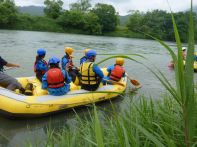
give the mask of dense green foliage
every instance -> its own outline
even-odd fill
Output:
[[[44,10],[45,16],[34,16],[20,13],[12,0],[0,0],[0,29],[14,29],[27,30],[48,31],[63,32],[76,33],[98,35],[120,36],[123,37],[150,38],[151,37],[143,36],[141,32],[147,33],[157,37],[164,40],[175,41],[174,34],[173,36],[174,31],[173,26],[171,20],[171,15],[165,11],[157,10],[145,13],[142,13],[138,11],[131,11],[130,16],[126,16],[123,20],[121,18],[121,26],[122,27],[118,26],[119,18],[115,8],[111,5],[99,3],[92,7],[89,0],[79,0],[75,3],[70,4],[70,10],[62,10],[63,1],[59,0],[45,0],[44,2],[45,6]],[[174,14],[175,19],[179,30],[180,37],[182,42],[187,42],[188,38],[188,29],[189,12],[179,12]],[[194,24],[197,24],[197,17],[196,13],[194,13]],[[197,33],[197,25],[194,28],[194,32]],[[195,41],[197,41],[197,37],[196,35]],[[129,17],[128,21],[125,20]]]
[[[147,12],[146,14],[141,13],[138,11],[133,11],[131,15],[127,24],[128,29],[135,32],[142,32],[156,36],[161,39],[166,40],[175,41],[173,25],[171,19],[171,14],[161,10],[155,10],[151,12]],[[188,41],[188,33],[189,13],[187,12],[179,12],[173,14],[176,21],[177,27],[178,27],[181,39],[181,41],[186,42]],[[197,16],[195,12],[194,14],[194,20],[196,24],[197,22]],[[197,31],[197,27],[196,25],[195,31]]]
[[[75,3],[71,3],[70,6],[70,10],[78,10],[76,11],[86,12],[90,9],[91,5],[89,1],[90,0],[79,0],[79,1]]]
[[[1,0],[0,3],[0,28],[9,28],[14,27],[15,24],[17,20],[17,9],[13,1],[11,0]]]
[[[51,18],[55,19],[59,17],[62,11],[63,1],[59,0],[55,1],[57,0],[45,0],[44,3],[46,7],[45,6],[44,11],[46,15],[47,16]]]
[[[99,20],[102,27],[102,32],[107,32],[114,31],[117,25],[118,19],[117,20],[117,15],[114,7],[111,5],[103,4],[100,3],[96,4],[94,9],[91,11],[94,13],[99,17]]]

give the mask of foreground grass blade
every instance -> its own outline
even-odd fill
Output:
[[[94,120],[95,126],[95,131],[96,139],[98,147],[104,147],[103,136],[100,122],[98,116],[95,104],[94,106],[94,118],[95,116]]]

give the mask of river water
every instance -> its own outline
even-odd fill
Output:
[[[45,59],[48,61],[49,58],[54,55],[60,58],[64,55],[64,47],[67,46],[74,48],[74,64],[78,66],[79,64],[79,60],[83,55],[83,49],[88,48],[95,49],[98,54],[96,63],[109,56],[99,54],[139,54],[145,57],[147,59],[141,59],[136,56],[129,56],[142,62],[153,69],[158,68],[164,73],[170,82],[174,83],[174,71],[169,69],[167,66],[171,59],[169,53],[157,42],[152,40],[132,39],[117,37],[106,37],[82,35],[55,33],[41,32],[19,31],[14,31],[0,30],[0,55],[9,62],[20,64],[21,68],[7,70],[6,73],[14,77],[29,76],[34,76],[33,67],[36,54],[36,50],[39,48],[45,48],[47,52]],[[46,132],[49,127],[56,128],[61,128],[61,126],[66,125],[73,127],[76,121],[75,114],[73,111],[68,111],[54,116],[35,119],[15,120],[10,120],[6,118],[0,117],[0,145],[5,146],[23,146],[25,142],[30,142],[34,144],[39,144],[39,141],[47,138]],[[148,98],[160,98],[162,93],[167,92],[164,88],[148,69],[142,65],[130,60],[126,60],[124,66],[128,74],[139,81],[143,86],[136,94],[145,96]],[[120,109],[124,109],[129,99],[125,98],[126,99],[117,99],[112,102]],[[115,59],[111,59],[99,65],[101,67],[106,67],[109,65],[114,64]],[[86,108],[76,110],[81,116],[89,114]],[[99,105],[104,109],[109,107],[110,103],[103,103]],[[171,42],[165,42],[172,48],[176,49],[175,43]],[[128,89],[129,89],[133,86],[129,84]],[[197,79],[197,75],[195,73],[195,79]]]

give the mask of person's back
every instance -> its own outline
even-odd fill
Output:
[[[117,82],[121,80],[121,78],[125,76],[125,70],[123,66],[124,62],[124,59],[122,58],[116,58],[115,64],[108,67],[107,69],[108,75],[104,77],[103,82],[105,84],[107,83],[105,82],[109,80],[117,81]],[[109,82],[107,82],[108,84],[112,84]]]
[[[59,64],[60,60],[58,58],[54,57],[53,57],[49,59],[50,69],[45,74],[42,79],[42,88],[44,89],[48,89],[49,94],[57,96],[66,94],[70,89],[70,85],[71,79],[68,74],[67,71],[63,70],[62,71],[59,67]]]
[[[48,64],[47,63],[44,59],[46,53],[45,49],[40,48],[40,49],[37,50],[37,54],[36,59],[34,63],[34,71],[36,74],[36,76],[41,82],[42,80],[43,75],[47,72],[48,68]]]
[[[96,52],[94,50],[90,50],[87,52],[87,56],[88,60],[82,63],[80,67],[81,79],[81,88],[87,90],[91,91],[95,91],[98,88],[103,77],[103,73],[99,67],[95,64],[94,63],[96,56]]]

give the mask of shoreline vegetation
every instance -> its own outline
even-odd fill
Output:
[[[53,32],[66,33],[81,34],[88,35],[109,36],[116,37],[137,38],[144,39],[153,39],[149,36],[142,34],[144,33],[149,34],[158,38],[162,40],[169,41],[175,41],[173,26],[171,19],[171,13],[161,10],[155,10],[148,12],[144,13],[139,11],[131,11],[129,16],[120,17],[113,6],[107,4],[101,3],[97,3],[93,8],[91,5],[89,0],[82,0],[75,3],[70,4],[70,9],[65,11],[62,7],[64,2],[60,0],[50,1],[52,0],[45,0],[44,2],[45,6],[43,15],[41,16],[32,15],[25,13],[20,13],[19,8],[15,5],[14,1],[8,0],[2,0],[0,3],[0,29],[16,30],[35,31]],[[176,20],[180,35],[181,42],[187,42],[188,38],[189,12],[186,12],[181,12],[173,13],[175,20]],[[197,23],[197,13],[193,13],[194,23]],[[197,26],[194,27],[194,32],[197,33]],[[194,40],[197,42],[197,36]]]

